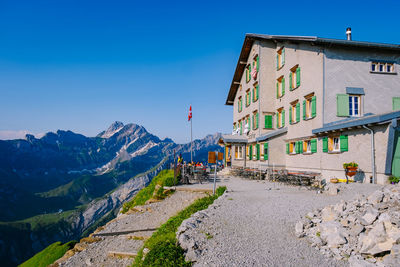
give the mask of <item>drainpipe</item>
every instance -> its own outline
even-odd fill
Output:
[[[373,182],[375,185],[376,181],[376,177],[375,162],[375,156],[374,152],[375,148],[374,139],[374,131],[370,128],[364,125],[363,127],[368,130],[370,131],[371,135],[371,158],[372,170]]]

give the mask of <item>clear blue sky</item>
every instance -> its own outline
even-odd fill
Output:
[[[195,139],[210,133],[232,131],[232,107],[224,105],[245,33],[255,33],[316,36],[345,39],[345,27],[352,26],[354,40],[394,43],[400,44],[399,1],[272,1],[180,1],[74,1],[68,0],[30,1],[0,0],[0,131],[17,131],[26,130],[35,133],[67,129],[93,137],[116,120],[141,124],[151,132],[161,137],[170,137],[179,143],[187,142],[190,138],[187,117],[189,105],[193,104],[193,130]]]

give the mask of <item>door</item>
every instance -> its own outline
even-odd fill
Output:
[[[394,151],[392,165],[392,175],[398,177],[400,177],[400,135],[399,131],[396,131],[394,142]]]

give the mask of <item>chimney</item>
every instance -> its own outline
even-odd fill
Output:
[[[351,28],[349,26],[346,30],[346,32],[347,40],[350,41],[352,40],[351,32]]]

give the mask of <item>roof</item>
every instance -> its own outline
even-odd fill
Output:
[[[222,135],[221,139],[226,143],[247,143],[247,138],[243,136],[239,135]]]
[[[256,141],[264,141],[271,138],[276,136],[287,132],[287,127],[279,129],[278,129],[274,131],[268,133],[264,135],[260,136],[256,138]]]
[[[311,130],[313,134],[321,134],[326,133],[331,131],[340,130],[357,127],[357,126],[370,125],[379,123],[380,124],[388,122],[392,121],[391,120],[400,118],[400,111],[393,111],[395,112],[383,113],[385,114],[371,115],[362,117],[355,119],[348,119],[337,122],[331,123],[324,125],[324,127]]]
[[[375,49],[392,51],[399,52],[400,50],[400,45],[396,44],[379,43],[359,41],[347,40],[324,38],[317,37],[313,36],[295,36],[275,35],[253,34],[246,34],[244,42],[241,51],[237,64],[230,88],[226,101],[225,105],[233,105],[234,98],[235,96],[245,68],[248,57],[250,53],[251,48],[255,40],[268,40],[276,42],[281,41],[287,41],[301,43],[309,43],[314,45],[327,46],[338,46],[356,48]]]

